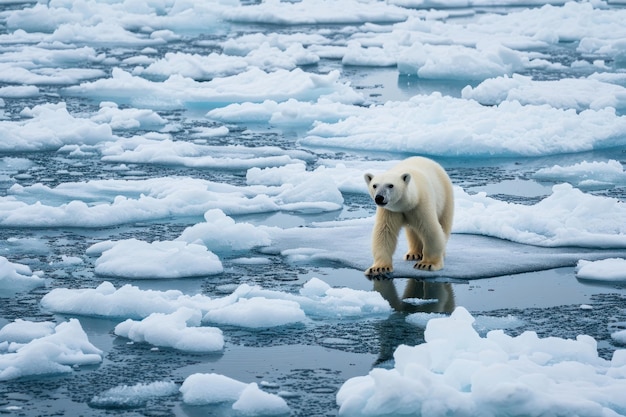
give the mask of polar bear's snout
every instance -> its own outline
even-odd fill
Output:
[[[383,206],[387,204],[387,200],[385,196],[381,194],[377,194],[374,199],[376,204],[380,206]]]

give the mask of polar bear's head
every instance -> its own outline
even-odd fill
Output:
[[[383,207],[391,211],[405,211],[405,198],[407,192],[407,187],[411,180],[411,176],[408,172],[400,175],[395,172],[385,172],[385,173],[374,175],[367,172],[364,176],[365,180],[368,185],[369,192],[378,207]]]

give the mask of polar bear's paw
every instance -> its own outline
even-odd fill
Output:
[[[407,252],[404,257],[405,260],[410,261],[420,261],[422,258],[422,254],[417,252]]]
[[[382,265],[374,264],[364,272],[368,279],[376,279],[385,278],[393,271],[393,267],[390,265]]]
[[[431,271],[435,271],[440,270],[443,268],[443,262],[444,261],[440,260],[434,262],[430,262],[425,260],[421,260],[421,261],[416,263],[414,266],[415,269]]]

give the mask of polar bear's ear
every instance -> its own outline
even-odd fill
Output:
[[[372,180],[373,179],[373,175],[369,173],[365,173],[367,174],[364,174],[364,178],[367,184],[369,185],[369,184]]]
[[[406,173],[401,176],[401,177],[404,183],[407,184],[409,183],[411,179],[411,175],[408,173]]]

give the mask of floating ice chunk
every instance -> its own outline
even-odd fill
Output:
[[[118,409],[135,408],[143,406],[151,399],[176,395],[179,391],[179,387],[176,383],[169,381],[158,381],[150,383],[139,383],[131,386],[125,385],[121,385],[107,390],[95,396],[89,402],[89,406],[97,408],[105,408]]]
[[[265,100],[260,103],[247,102],[230,104],[226,106],[211,110],[207,114],[208,118],[228,123],[257,122],[268,123],[272,125],[308,128],[312,126],[314,122],[327,122],[332,123],[361,112],[362,108],[329,99],[325,97],[313,102],[292,99],[282,102],[278,102],[271,100]]]
[[[299,66],[315,64],[319,61],[319,56],[307,50],[300,44],[293,43],[282,49],[272,46],[267,43],[262,43],[249,51],[243,56],[233,56],[214,53],[207,55],[189,54],[180,52],[174,53],[167,53],[164,58],[152,63],[146,69],[136,68],[132,73],[136,75],[160,76],[165,78],[175,74],[201,81],[220,77],[233,76],[253,68],[257,68],[267,71],[274,71],[279,69],[292,70]]]
[[[39,88],[32,86],[8,86],[0,88],[0,97],[5,98],[30,98],[35,97],[39,95]]]
[[[302,212],[320,212],[337,210],[342,207],[343,198],[336,188],[329,187],[321,181],[313,179],[309,185],[303,183],[278,187],[245,187],[191,178],[169,177],[144,180],[99,180],[75,183],[65,183],[53,188],[38,184],[26,187],[16,184],[9,190],[10,196],[0,197],[0,224],[7,226],[40,227],[97,227],[114,225],[137,221],[147,221],[174,216],[200,216],[210,209],[220,209],[229,215],[272,212],[283,210],[296,210]],[[294,201],[298,193],[305,194],[307,185],[311,194],[300,201]]]
[[[213,108],[236,102],[272,100],[285,101],[291,98],[302,100],[315,100],[322,96],[334,95],[338,98],[343,97],[344,102],[362,102],[362,96],[345,83],[341,82],[339,71],[332,71],[327,74],[308,73],[299,68],[269,72],[253,67],[246,71],[228,77],[216,78],[206,82],[199,82],[176,74],[161,82],[151,81],[131,74],[119,68],[113,69],[111,78],[97,80],[93,82],[65,88],[68,94],[126,102],[138,107],[161,108],[177,108],[183,106]]]
[[[168,122],[152,110],[146,109],[120,109],[115,103],[109,102],[101,102],[99,112],[90,119],[98,123],[106,123],[110,125],[112,129],[124,130],[149,129],[159,128],[166,125]]]
[[[228,127],[224,126],[220,126],[218,127],[196,127],[191,130],[193,138],[199,138],[198,142],[203,142],[199,139],[205,139],[209,138],[222,137],[226,136],[230,131]]]
[[[307,170],[306,164],[296,163],[270,169],[261,169],[253,168],[248,170],[246,176],[246,182],[250,185],[271,185],[276,186],[291,182],[302,181],[310,177],[318,177],[316,181],[321,183],[326,182],[327,188],[331,183],[343,193],[355,193],[368,194],[367,186],[363,180],[363,175],[366,170],[362,162],[328,160],[320,159],[320,166],[313,170]],[[367,164],[367,170],[377,170],[384,171],[391,167],[394,161],[369,161]]]
[[[14,64],[0,63],[0,82],[20,84],[37,85],[69,85],[88,80],[99,78],[104,76],[105,72],[99,69],[79,68],[64,68],[28,69]],[[35,93],[36,87],[6,87],[6,97],[14,96],[35,97]]]
[[[252,33],[245,33],[240,36],[227,39],[221,44],[224,54],[244,57],[251,52],[258,50],[263,45],[268,45],[279,49],[283,51],[294,45],[298,47],[302,46],[309,50],[311,45],[323,45],[331,42],[330,39],[318,33],[306,33],[302,32],[288,33],[262,32],[256,32]]]
[[[453,156],[534,156],[583,151],[621,146],[625,145],[626,116],[618,116],[612,108],[581,111],[557,109],[549,106],[522,105],[518,102],[505,101],[494,107],[486,107],[475,101],[442,96],[438,92],[428,96],[418,95],[405,102],[388,101],[384,104],[360,109],[358,113],[336,122],[317,123],[300,142],[305,146],[324,147],[336,147],[348,149]],[[578,133],[574,138],[571,134],[572,129]],[[554,120],[561,121],[555,125]]]
[[[232,293],[220,298],[212,298],[199,294],[191,296],[176,290],[163,291],[143,290],[131,285],[125,285],[117,289],[109,282],[104,282],[94,289],[79,289],[55,288],[43,297],[41,303],[44,308],[54,312],[116,318],[144,319],[153,313],[170,314],[183,307],[201,311],[204,321],[214,322],[252,328],[277,326],[305,321],[305,315],[315,318],[342,317],[362,317],[366,315],[388,314],[391,310],[388,304],[378,292],[357,290],[346,288],[332,288],[315,277],[305,285],[304,293],[299,295],[242,284],[233,290]]]
[[[185,242],[202,244],[212,251],[217,252],[227,252],[245,250],[260,246],[265,246],[270,245],[271,241],[268,233],[260,228],[248,223],[236,223],[232,218],[225,215],[224,212],[218,209],[206,211],[204,217],[206,223],[199,223],[193,226],[186,228],[176,240]]]
[[[235,402],[239,397],[247,385],[244,383],[219,374],[206,374],[196,373],[187,377],[181,386],[180,391],[183,395],[183,402],[190,405],[199,405],[216,404],[228,402]]]
[[[210,305],[212,298],[201,295],[190,296],[176,290],[163,291],[149,290],[141,290],[137,287],[127,284],[117,289],[110,282],[105,281],[96,288],[75,289],[61,288],[55,288],[42,298],[41,303],[44,308],[54,312],[101,317],[120,318],[142,319],[153,313],[172,313],[181,307],[198,308],[202,305]]]
[[[210,310],[203,318],[204,322],[226,325],[231,325],[249,328],[260,328],[282,326],[302,322],[306,319],[305,313],[297,302],[285,299],[269,299],[262,297],[254,297],[250,298],[240,298],[237,302]]]
[[[487,235],[527,244],[543,246],[578,246],[602,248],[615,247],[626,248],[626,205],[618,200],[586,194],[568,184],[554,185],[552,195],[532,206],[517,205],[489,198],[483,193],[470,196],[460,189],[456,188],[456,204],[454,229],[455,233],[474,233]]]
[[[33,273],[29,266],[17,263],[10,262],[7,258],[0,256],[0,293],[22,291],[27,291],[45,284],[45,279],[40,276],[40,273]]]
[[[246,415],[260,416],[265,415],[279,415],[288,414],[290,410],[286,402],[279,396],[262,391],[256,383],[247,384],[219,374],[203,374],[197,373],[187,377],[179,390],[183,395],[183,403],[191,405],[215,405],[225,403],[232,403],[233,409]]]
[[[306,49],[300,44],[293,43],[283,50],[267,44],[263,44],[246,55],[245,59],[252,65],[267,71],[271,71],[281,69],[291,70],[299,66],[313,65],[318,63],[320,59],[318,55]]]
[[[412,12],[406,9],[384,3],[369,1],[346,0],[340,3],[327,0],[304,0],[297,3],[289,3],[270,1],[259,4],[225,10],[223,16],[227,21],[253,23],[266,23],[286,25],[319,24],[354,24],[370,22],[389,23],[404,21]]]
[[[52,34],[46,36],[45,40],[49,42],[66,42],[76,44],[95,46],[106,46],[115,45],[118,47],[134,47],[160,45],[165,44],[169,39],[163,37],[168,33],[156,31],[152,33],[153,36],[147,37],[143,34],[135,33],[120,26],[118,22],[108,21],[103,21],[96,24],[90,25],[85,25],[81,23],[65,23],[58,26]]]
[[[301,212],[313,212],[317,210],[322,211],[340,210],[343,205],[343,197],[338,188],[330,186],[334,181],[326,175],[323,168],[317,169],[315,175],[310,175],[303,164],[291,164],[286,167],[270,168],[263,169],[255,168],[248,170],[246,177],[248,184],[264,184],[281,186],[276,198],[280,201],[283,208]]]
[[[18,65],[24,68],[32,68],[45,69],[88,65],[88,66],[100,64],[106,59],[106,54],[102,53],[98,53],[95,49],[87,46],[83,47],[74,48],[69,45],[62,45],[58,49],[54,48],[49,45],[44,46],[21,45],[19,49],[5,50],[0,56],[0,63],[5,63],[14,65]],[[10,20],[22,11],[17,11],[17,13],[11,15]]]
[[[395,66],[398,62],[396,55],[390,52],[388,49],[376,47],[363,48],[360,43],[353,41],[348,43],[348,45],[342,59],[342,65],[369,66],[376,66],[380,67]]]
[[[69,114],[64,103],[38,105],[31,108],[27,108],[22,111],[22,116],[31,118],[14,121],[0,121],[0,136],[7,138],[0,143],[0,150],[8,151],[33,151],[56,150],[66,144],[96,144],[100,142],[114,140],[110,126],[106,124],[98,124],[87,119],[76,118]]]
[[[285,400],[277,395],[268,393],[260,389],[256,383],[249,383],[244,389],[237,400],[232,406],[233,410],[243,413],[244,415],[265,416],[287,415],[291,412]]]
[[[231,76],[248,69],[249,65],[247,61],[241,57],[236,57],[214,53],[208,55],[190,54],[179,52],[174,53],[166,53],[164,57],[152,63],[147,68],[137,68],[133,71],[133,75],[155,76],[168,77],[172,75],[177,74],[200,81],[207,80],[217,77]]]
[[[303,285],[299,295],[285,293],[278,291],[263,289],[257,286],[253,287],[242,285],[233,293],[248,298],[258,297],[270,300],[284,300],[298,303],[307,316],[315,318],[337,318],[362,317],[366,315],[384,315],[391,312],[391,308],[386,300],[377,291],[369,291],[357,290],[345,287],[338,288],[332,287],[318,278],[313,278]]]
[[[398,57],[398,69],[400,73],[409,74],[416,74],[419,78],[432,79],[477,80],[483,80],[505,74],[510,74],[524,68],[524,54],[500,45],[480,44],[474,49],[459,45],[430,45],[417,42]]]
[[[529,77],[513,73],[512,77],[506,76],[489,79],[474,87],[468,86],[463,89],[462,94],[463,98],[475,100],[485,105],[496,105],[506,100],[511,101],[517,101],[523,104],[541,105],[546,104],[557,108],[582,110],[589,109],[597,110],[606,107],[611,107],[615,109],[626,109],[626,88],[618,85],[603,82],[593,79],[567,78],[554,81],[536,81]]]
[[[611,258],[597,261],[592,261],[580,260],[577,265],[576,270],[576,277],[580,279],[589,280],[602,281],[619,282],[626,283],[626,259],[620,258]]]
[[[161,140],[142,137],[136,137],[125,140],[123,144],[116,142],[102,148],[103,161],[112,162],[162,164],[192,167],[213,168],[230,170],[245,169],[253,167],[268,167],[279,166],[295,162],[300,159],[307,160],[311,158],[309,154],[302,151],[288,151],[272,146],[261,146],[253,148],[241,146],[215,146],[168,139]],[[193,136],[208,137],[212,132],[202,131]]]
[[[611,362],[598,357],[596,340],[588,336],[579,336],[575,341],[551,337],[541,339],[531,331],[512,338],[499,330],[491,331],[483,338],[471,327],[475,319],[463,308],[459,306],[450,317],[430,320],[425,331],[425,343],[414,347],[400,345],[394,353],[395,364],[393,369],[374,369],[366,376],[352,378],[345,382],[337,394],[340,415],[407,415],[438,416],[450,414],[496,416],[505,414],[530,416],[580,414],[603,416],[615,415],[626,407],[626,399],[619,394],[626,388],[626,381],[622,376],[614,375],[623,365],[623,351],[617,351]]]
[[[233,263],[243,265],[264,265],[271,264],[271,260],[269,258],[263,257],[243,257],[239,258],[235,258],[230,261]]]
[[[222,264],[217,256],[202,245],[180,241],[157,241],[150,243],[133,239],[117,241],[112,247],[104,251],[95,263],[95,273],[101,275],[141,279],[164,278],[178,278],[202,276],[218,274],[224,270]]]
[[[0,354],[0,380],[8,380],[27,376],[42,375],[71,372],[73,366],[97,364],[102,361],[102,351],[91,344],[77,319],[70,319],[69,321],[61,323],[54,328],[54,332],[31,340],[24,344],[16,342],[9,344],[7,352]]]
[[[621,330],[611,333],[611,338],[618,343],[626,345],[626,330]]]
[[[5,326],[0,329],[0,343],[4,342],[24,344],[36,339],[53,334],[56,326],[55,322],[33,322],[20,319],[16,319],[15,321],[5,325]]]
[[[611,160],[607,161],[585,161],[569,166],[562,166],[558,165],[548,168],[543,168],[537,171],[532,177],[542,180],[568,182],[580,188],[589,188],[594,186],[621,185],[626,184],[626,172],[620,162],[616,160]]]
[[[224,346],[224,339],[220,329],[212,327],[200,327],[202,315],[200,310],[182,307],[170,314],[154,313],[139,322],[129,319],[115,326],[115,334],[132,340],[136,342],[145,342],[160,347],[168,347],[183,351],[198,353],[220,351]]]

